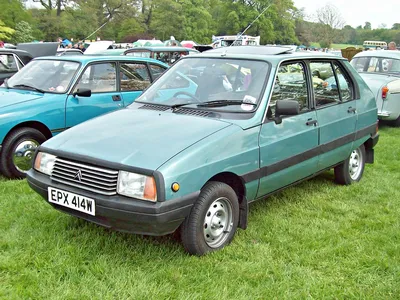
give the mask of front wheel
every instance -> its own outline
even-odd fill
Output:
[[[5,140],[1,151],[0,160],[0,168],[3,174],[4,175],[9,178],[24,178],[26,173],[32,166],[32,160],[37,147],[46,140],[46,137],[38,130],[31,128],[20,128],[11,132]]]
[[[364,145],[363,145],[354,150],[352,152],[349,157],[343,162],[339,165],[334,168],[335,181],[340,184],[347,185],[360,181],[361,177],[362,177],[365,166],[366,154]]]
[[[181,237],[185,250],[191,254],[200,256],[212,251],[220,249],[231,242],[235,234],[238,225],[239,213],[239,207],[237,195],[229,185],[219,182],[208,182],[202,190],[188,217],[187,217],[182,225],[181,232]]]

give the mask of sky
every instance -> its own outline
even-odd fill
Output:
[[[295,7],[300,8],[304,8],[307,15],[315,14],[316,10],[324,6],[329,3],[334,5],[340,12],[346,24],[355,27],[360,25],[364,26],[367,21],[371,23],[373,29],[378,28],[382,23],[387,25],[387,28],[391,28],[394,23],[400,23],[400,0],[383,0],[379,1],[375,0],[337,0],[333,1],[323,0],[293,0]]]

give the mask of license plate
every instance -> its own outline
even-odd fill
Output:
[[[93,199],[89,198],[69,192],[49,187],[48,186],[48,201],[62,206],[88,214],[95,216],[95,202]]]

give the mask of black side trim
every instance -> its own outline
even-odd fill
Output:
[[[359,139],[366,136],[375,134],[376,130],[376,125],[374,124],[358,131],[344,136],[325,144],[320,145],[314,148],[304,152],[288,158],[267,166],[263,167],[251,172],[242,175],[242,180],[246,183],[268,176],[300,163],[317,156],[326,153],[351,142]]]
[[[72,127],[65,127],[67,128],[63,128],[53,129],[50,131],[53,133],[59,133],[64,131]]]
[[[156,182],[157,194],[157,201],[161,202],[165,201],[165,185],[163,176],[160,172],[156,170],[152,170],[129,166],[118,163],[111,162],[95,158],[89,156],[76,154],[59,150],[54,150],[41,146],[36,149],[35,157],[32,161],[34,162],[38,152],[44,152],[68,159],[78,162],[82,162],[96,166],[116,170],[126,171],[154,177]]]

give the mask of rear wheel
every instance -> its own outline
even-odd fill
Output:
[[[237,195],[229,185],[219,182],[209,182],[202,190],[188,217],[185,220],[181,228],[181,237],[185,250],[191,254],[200,256],[212,251],[220,249],[231,242],[235,234],[238,225],[239,213],[239,207]]]
[[[26,127],[17,129],[11,132],[4,141],[0,156],[0,169],[5,176],[9,178],[24,178],[26,173],[32,166],[32,160],[37,147],[46,140],[46,137],[39,131],[35,129]]]
[[[348,159],[347,159],[339,165],[334,168],[335,180],[338,184],[349,185],[354,182],[358,182],[362,177],[365,166],[366,154],[364,145],[361,146],[354,150],[353,150]]]
[[[400,127],[400,116],[395,120],[393,122],[393,126],[398,127]]]

